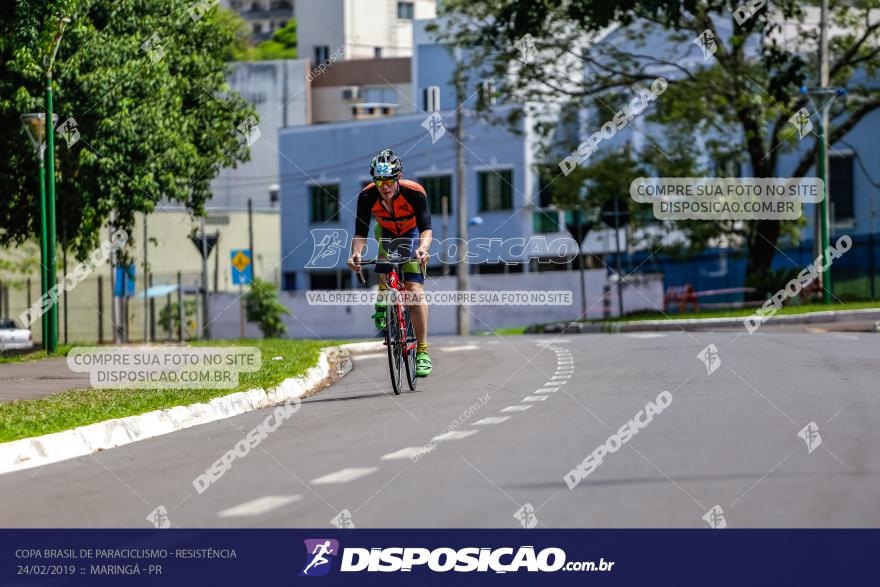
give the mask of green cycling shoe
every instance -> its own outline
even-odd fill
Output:
[[[416,377],[424,377],[430,375],[432,371],[432,363],[430,357],[426,351],[417,352],[416,357]]]
[[[377,303],[374,307],[375,310],[374,313],[371,317],[373,319],[375,327],[379,330],[384,330],[386,327],[386,313],[387,307],[385,303]]]

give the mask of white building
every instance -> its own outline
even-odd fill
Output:
[[[298,24],[298,57],[311,59],[317,65],[335,54],[342,59],[363,59],[379,57],[407,57],[413,54],[413,20],[418,19],[430,19],[436,16],[436,0],[296,0],[296,16]]]

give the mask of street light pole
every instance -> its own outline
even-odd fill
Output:
[[[47,116],[43,113],[22,114],[20,118],[31,141],[39,160],[40,207],[41,221],[40,245],[41,249],[40,271],[41,281],[41,300],[47,296],[48,284],[47,212],[45,166],[45,145],[47,129]],[[41,337],[41,345],[44,350],[48,348],[48,314],[42,311],[42,301],[40,305],[42,332]],[[51,118],[51,125],[54,126],[55,118]]]
[[[54,138],[53,91],[53,64],[59,48],[65,25],[70,22],[70,18],[62,16],[59,20],[59,29],[54,39],[50,57],[46,60],[46,100],[47,120],[52,122],[52,126],[47,131],[48,162],[47,163],[48,187],[46,213],[46,221],[48,233],[46,266],[47,270],[47,291],[53,291],[57,283],[56,266],[56,225],[55,192],[55,161]],[[52,299],[49,307],[48,324],[47,353],[53,353],[57,352],[58,334],[58,316],[57,299]]]

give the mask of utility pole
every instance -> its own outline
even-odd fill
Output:
[[[200,216],[200,241],[202,257],[202,335],[205,340],[210,340],[209,288],[208,279],[208,260],[207,237],[205,227],[205,216]]]
[[[248,197],[248,241],[251,258],[251,263],[254,264],[256,257],[254,252],[253,237],[253,221],[252,202],[252,198]]]
[[[148,213],[144,212],[143,221],[143,281],[144,303],[144,338],[145,342],[149,341],[149,301],[148,296],[149,290],[148,267],[148,237],[147,214]]]
[[[116,270],[118,263],[118,259],[117,250],[112,250],[110,260],[111,300],[111,307],[112,337],[115,344],[122,344],[122,329],[120,324],[121,312],[121,303],[122,297],[116,295],[117,279]],[[115,212],[111,211],[110,215],[109,230],[109,241],[113,243],[113,239],[115,220]],[[124,293],[125,287],[125,279],[123,275],[123,282],[121,289]]]
[[[830,204],[829,173],[829,162],[826,144],[826,137],[829,133],[829,108],[830,100],[825,100],[822,104],[820,113],[821,119],[818,131],[818,155],[817,172],[824,185],[824,196],[817,211],[820,217],[818,224],[821,228],[819,246],[823,261],[824,270],[821,279],[821,284],[823,291],[823,301],[826,305],[831,302],[831,270],[828,256],[830,220],[829,215]],[[829,87],[830,79],[828,33],[827,29],[828,9],[828,0],[821,0],[820,23],[820,88],[823,90]]]
[[[445,195],[441,197],[441,204],[443,223],[443,241],[445,246],[448,236],[449,208],[448,210],[449,197]],[[449,275],[449,268],[448,249],[441,252],[442,256],[441,261],[443,262],[442,275],[445,277]]]
[[[461,64],[458,58],[454,74],[454,81],[456,96],[456,125],[454,134],[455,138],[457,209],[457,220],[458,236],[462,244],[458,252],[459,257],[457,267],[457,288],[460,293],[469,290],[469,268],[466,262],[467,256],[468,228],[467,220],[468,212],[465,175],[464,134],[463,130],[464,120],[464,102],[466,98]],[[457,308],[458,335],[470,335],[470,318],[469,311],[466,305],[460,303]]]

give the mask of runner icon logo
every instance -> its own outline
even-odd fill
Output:
[[[307,557],[305,566],[299,576],[322,576],[327,575],[331,567],[332,560],[338,556],[339,550],[339,542],[334,539],[306,539],[304,542],[306,547]]]

